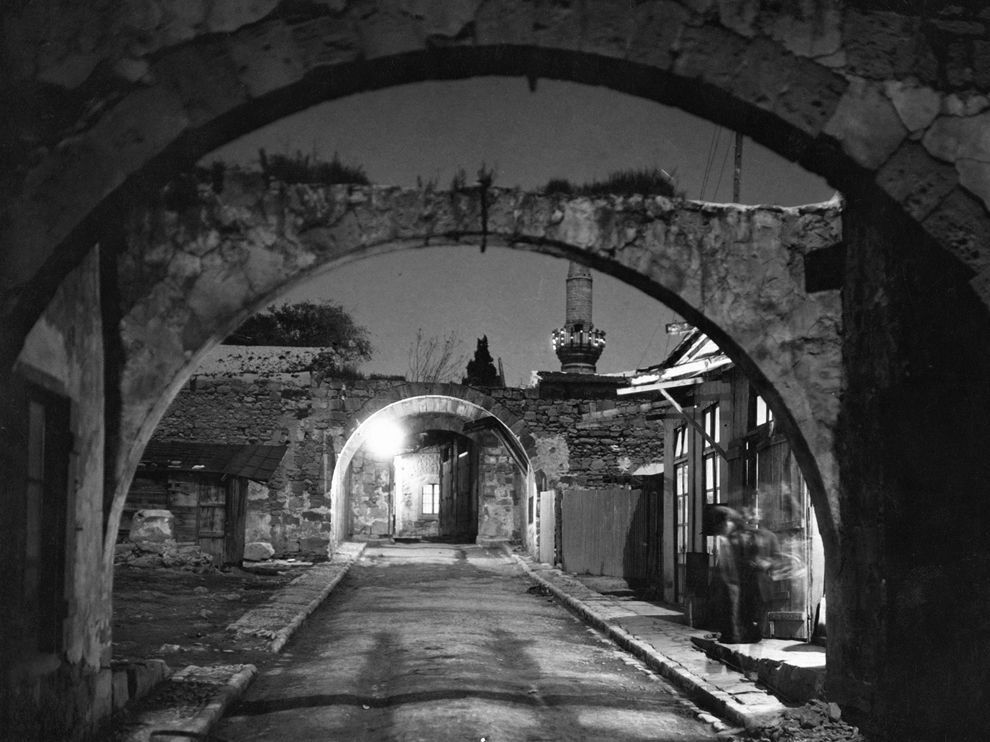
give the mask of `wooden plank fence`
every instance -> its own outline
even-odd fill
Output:
[[[659,531],[655,526],[658,505],[656,496],[637,490],[620,489],[590,490],[573,489],[565,493],[562,505],[562,557],[564,569],[569,572],[622,577],[628,581],[651,582],[656,580],[658,568],[657,559]]]

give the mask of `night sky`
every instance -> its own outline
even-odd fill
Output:
[[[482,163],[496,170],[495,186],[537,189],[554,176],[577,182],[602,178],[614,170],[656,166],[672,172],[689,198],[725,202],[732,199],[732,133],[679,110],[596,87],[542,80],[534,93],[522,78],[479,78],[474,80],[417,84],[362,94],[317,106],[252,133],[205,158],[256,164],[259,146],[270,152],[313,152],[328,160],[336,151],[344,162],[363,166],[372,182],[408,186],[433,178],[444,189],[460,167],[472,178]],[[361,370],[378,373],[405,373],[409,346],[418,328],[437,336],[453,330],[462,338],[465,356],[473,352],[476,337],[487,334],[492,355],[503,359],[508,385],[528,384],[532,370],[560,370],[548,339],[553,328],[563,324],[565,261],[515,250],[459,246],[420,249],[352,262],[291,291],[280,300],[328,298],[342,304],[370,331],[376,354]],[[667,338],[663,325],[675,318],[664,305],[615,279],[595,273],[594,322],[607,332],[608,344],[597,369],[604,373],[633,369],[660,361],[677,338]],[[792,205],[828,200],[835,193],[825,182],[747,139],[744,145],[741,202]]]

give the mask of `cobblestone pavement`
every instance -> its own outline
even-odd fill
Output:
[[[712,726],[698,719],[698,709],[661,678],[581,624],[535,584],[501,550],[472,546],[420,544],[370,547],[321,607],[317,608],[273,664],[268,666],[213,733],[225,740],[504,740],[713,740],[716,736]]]

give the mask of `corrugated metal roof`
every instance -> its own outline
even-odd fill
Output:
[[[629,386],[617,393],[621,395],[635,394],[639,391],[655,391],[664,386],[678,386],[680,381],[690,379],[699,379],[708,373],[732,364],[731,360],[714,342],[698,329],[693,329],[662,363],[642,370],[635,376],[631,378]]]
[[[141,466],[147,469],[158,470],[193,471],[216,473],[246,478],[261,482],[268,481],[280,463],[287,449],[286,445],[236,444],[219,444],[179,441],[151,441],[141,457]]]

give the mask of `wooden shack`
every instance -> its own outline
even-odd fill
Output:
[[[267,483],[281,462],[287,446],[248,444],[219,444],[151,441],[146,449],[126,500],[118,539],[127,539],[133,514],[141,509],[167,509],[174,514],[174,535],[177,543],[198,545],[201,551],[211,555],[217,565],[239,562],[243,558],[248,481]]]

